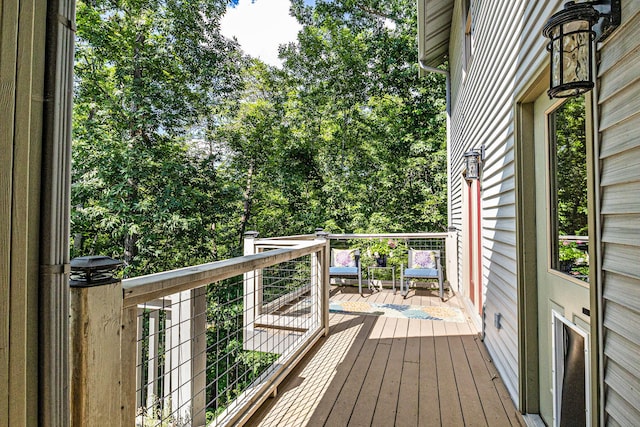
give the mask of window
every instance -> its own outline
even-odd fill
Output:
[[[551,250],[551,268],[588,283],[589,277],[587,186],[586,130],[585,125],[586,112],[584,96],[569,99],[549,115],[550,212]]]
[[[470,65],[473,53],[473,32],[472,17],[470,0],[465,0],[465,8],[463,12],[466,17],[465,29],[464,44],[464,72],[466,76],[466,74]]]

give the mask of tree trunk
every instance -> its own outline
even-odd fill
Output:
[[[252,196],[253,192],[252,185],[252,180],[254,172],[254,160],[252,159],[249,164],[249,168],[247,174],[247,182],[243,197],[244,201],[243,212],[241,219],[239,241],[239,247],[242,248],[243,242],[244,234],[246,230],[246,226],[249,220],[252,203]]]
[[[125,236],[124,241],[124,259],[125,265],[130,265],[137,253],[136,240],[137,242],[137,235],[130,233]]]
[[[217,262],[218,258],[217,238],[216,229],[216,224],[212,222],[211,227],[212,247],[211,252],[212,260]]]
[[[143,136],[143,124],[137,116],[139,108],[139,100],[138,96],[141,91],[142,69],[139,62],[140,52],[140,47],[144,42],[144,35],[139,33],[136,37],[136,41],[133,52],[133,61],[134,65],[133,74],[133,80],[134,94],[131,107],[130,137],[129,140],[128,179],[129,191],[126,199],[129,207],[135,206],[138,201],[138,181],[134,174],[132,165],[138,160],[131,155],[136,152],[134,145],[139,143],[140,137]],[[131,265],[137,254],[137,234],[128,230],[124,238],[124,260],[125,266]],[[131,209],[128,214],[130,216],[129,221],[133,222],[133,218],[137,217]]]

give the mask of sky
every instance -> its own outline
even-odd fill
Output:
[[[276,66],[281,66],[281,61],[278,57],[278,48],[280,44],[296,40],[297,33],[302,28],[293,17],[289,15],[290,0],[253,0],[240,0],[237,6],[228,8],[221,21],[221,33],[228,38],[236,37],[244,52],[254,57],[258,57],[265,63]]]

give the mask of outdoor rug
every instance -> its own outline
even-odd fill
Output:
[[[431,306],[406,305],[373,303],[358,301],[339,301],[331,300],[329,306],[329,311],[334,313],[359,314],[380,315],[390,317],[430,320],[438,320],[452,322],[466,322],[464,314],[460,309],[453,307]]]

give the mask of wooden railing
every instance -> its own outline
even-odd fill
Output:
[[[76,287],[71,290],[72,399],[71,404],[72,424],[80,426],[121,425],[224,425],[242,423],[260,406],[317,340],[328,333],[329,275],[330,242],[359,239],[401,239],[412,246],[436,247],[444,252],[447,272],[457,272],[457,233],[327,234],[320,231],[315,235],[292,236],[273,239],[259,239],[249,232],[245,240],[245,256],[139,277],[95,287]],[[244,373],[233,378],[224,377],[226,368],[212,354],[228,357],[227,348],[253,361],[258,360],[253,376]],[[456,273],[447,275],[450,286],[457,288]],[[234,336],[219,337],[222,326]],[[215,310],[227,303],[231,304],[217,314]]]
[[[104,286],[72,289],[72,326],[71,337],[73,349],[84,356],[74,359],[72,390],[78,400],[72,403],[73,425],[117,425],[130,426],[146,421],[184,425],[223,425],[241,423],[258,408],[317,340],[328,331],[328,240],[311,236],[296,236],[292,239],[258,239],[250,235],[245,240],[245,255],[237,258],[129,279]],[[242,341],[241,348],[233,351],[245,352],[253,358],[266,354],[272,363],[253,379],[233,380],[233,390],[224,393],[236,396],[231,403],[217,390],[211,390],[210,366],[213,362],[206,357],[216,351],[214,344],[228,345],[231,339],[212,338],[211,332],[219,333],[222,323],[233,321],[227,317],[213,318],[212,294],[226,286],[242,294],[229,311],[239,312],[234,338]],[[228,380],[214,374],[214,381],[217,386]],[[265,293],[277,288],[278,293],[265,299]]]

